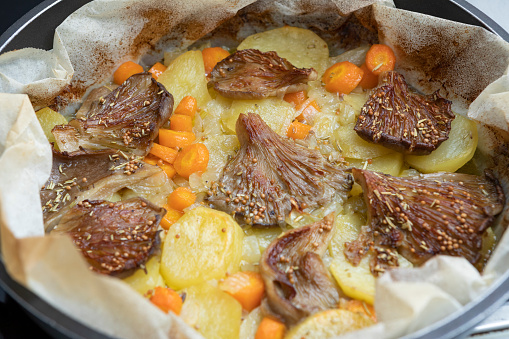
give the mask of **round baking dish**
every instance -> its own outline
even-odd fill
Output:
[[[0,53],[25,47],[32,47],[46,49],[51,49],[52,45],[54,30],[68,15],[90,0],[81,0],[65,1],[61,0],[46,0],[27,13],[0,36]],[[9,277],[2,262],[0,260],[0,287],[27,311],[30,316],[51,336],[57,338],[92,338],[105,339],[109,337],[95,331],[62,313],[22,286],[18,284]],[[429,338],[462,338],[468,335],[476,325],[502,305],[509,297],[509,271],[494,284],[480,297],[467,305],[459,311],[426,328],[404,337],[408,339]],[[492,20],[464,0],[429,0],[425,1],[405,0],[394,0],[395,4],[399,8],[431,15],[451,20],[484,27],[509,42],[509,34]]]

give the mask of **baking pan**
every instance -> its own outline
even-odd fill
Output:
[[[51,49],[53,40],[54,30],[67,16],[90,0],[46,0],[34,8],[15,23],[0,36],[0,53],[27,47]],[[472,332],[473,328],[492,313],[509,299],[509,271],[499,279],[486,291],[478,298],[464,307],[459,311],[426,328],[404,337],[406,339],[443,338],[463,338]],[[28,314],[50,335],[55,338],[89,338],[106,339],[111,338],[93,330],[57,310],[28,290],[11,279],[0,260],[0,286],[7,294],[24,308]],[[395,5],[399,8],[431,15],[451,20],[483,27],[498,35],[509,42],[509,34],[497,24],[476,8],[463,0],[394,0]]]

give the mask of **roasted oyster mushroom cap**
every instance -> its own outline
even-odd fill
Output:
[[[287,60],[278,56],[276,52],[264,52],[254,49],[244,49],[236,52],[221,61],[216,65],[211,73],[210,84],[212,84],[217,92],[226,97],[234,99],[259,99],[274,96],[282,97],[287,93],[296,92],[307,88],[307,81],[317,80],[317,72],[312,68],[296,68]]]
[[[240,224],[249,224],[260,226],[284,225],[284,220],[293,208],[300,210],[308,207],[315,208],[323,206],[329,202],[335,197],[346,198],[353,184],[353,180],[350,174],[343,169],[334,166],[325,159],[317,150],[312,150],[296,144],[293,140],[283,138],[273,131],[267,125],[256,113],[240,114],[236,124],[236,131],[241,147],[235,157],[227,163],[218,182],[213,184],[209,193],[208,201],[216,208],[234,215]]]
[[[492,223],[496,215],[502,211],[505,199],[502,189],[495,178],[488,172],[483,176],[454,173],[439,173],[401,178],[365,170],[353,169],[354,179],[362,186],[368,209],[368,227],[363,228],[357,240],[346,244],[345,255],[355,265],[372,249],[371,272],[376,275],[391,267],[398,266],[397,252],[416,265],[420,265],[433,256],[439,254],[464,257],[475,266],[481,258],[482,235]]]
[[[143,163],[133,157],[129,158],[120,151],[111,149],[94,151],[88,150],[82,150],[75,152],[60,152],[53,149],[53,162],[50,177],[40,192],[45,228],[48,232],[54,227],[71,206],[85,197],[95,199],[106,199],[115,192],[121,189],[161,172],[159,167]]]
[[[158,227],[160,221],[166,212],[164,208],[159,207],[142,198],[136,198],[114,203],[102,200],[93,201],[85,200],[70,209],[62,218],[60,224],[52,231],[56,233],[65,233],[70,235],[75,245],[80,249],[82,254],[88,261],[92,270],[105,274],[118,274],[138,267],[144,264],[159,244]]]
[[[282,318],[289,324],[293,324],[313,313],[338,306],[340,295],[335,285],[321,259],[332,237],[333,215],[329,214],[324,219],[309,225],[289,231],[272,242],[262,256],[260,263],[260,272],[265,283],[268,305],[271,311]]]
[[[395,71],[391,71],[383,74],[380,79],[379,84],[371,93],[370,97],[362,109],[354,128],[358,135],[364,139],[407,154],[424,155],[429,154],[434,150],[444,141],[448,139],[452,121],[455,117],[451,110],[451,102],[439,95],[438,91],[431,95],[426,96],[410,92],[403,76]]]
[[[79,110],[76,119],[71,120],[68,125],[55,126],[52,132],[61,151],[76,151],[81,147],[88,149],[100,149],[109,148],[118,149],[141,156],[146,155],[149,151],[153,141],[157,135],[159,129],[168,119],[172,112],[173,106],[173,96],[167,91],[163,85],[155,81],[150,73],[140,73],[132,76],[110,93],[91,103],[87,103],[90,107],[89,111]]]

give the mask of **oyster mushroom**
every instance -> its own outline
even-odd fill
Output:
[[[451,127],[451,122],[455,117],[451,110],[451,102],[439,95],[438,91],[433,94],[426,96],[410,92],[403,76],[395,71],[390,71],[381,75],[378,86],[372,92],[367,102],[362,108],[354,129],[361,138],[407,154],[424,155],[429,154],[439,146],[443,141],[447,140]]]
[[[236,52],[218,63],[211,72],[210,84],[213,85],[215,90],[223,96],[234,99],[260,99],[272,96],[282,97],[287,93],[296,92],[307,88],[307,81],[317,80],[317,72],[312,68],[297,68],[285,59],[278,56],[276,52],[264,52],[254,49],[244,49]]]
[[[127,159],[121,151],[111,149],[94,151],[82,150],[75,152],[60,152],[53,149],[53,162],[50,176],[40,192],[45,228],[47,232],[56,225],[60,219],[69,209],[73,204],[86,198],[95,199],[106,199],[116,191],[145,179],[162,171],[159,167],[140,162],[134,158]]]
[[[279,237],[272,242],[262,256],[260,263],[260,272],[265,283],[267,300],[270,311],[275,313],[284,319],[289,324],[294,324],[311,314],[319,311],[337,307],[340,295],[321,259],[332,237],[333,215],[329,214],[324,219],[303,227],[286,232],[283,236]]]
[[[159,222],[167,211],[142,198],[135,198],[114,203],[106,201],[93,201],[85,200],[70,209],[62,218],[59,224],[52,232],[59,233],[65,233],[70,235],[74,243],[79,249],[90,265],[91,270],[104,274],[119,274],[143,265],[159,243],[158,228]]]
[[[502,211],[505,199],[502,189],[495,178],[488,172],[483,176],[479,176],[457,173],[439,173],[401,178],[365,170],[353,169],[354,179],[362,186],[366,203],[368,207],[368,226],[363,228],[357,240],[346,244],[345,255],[356,266],[364,256],[372,250],[371,271],[375,276],[389,268],[398,266],[398,252],[415,265],[420,265],[435,255],[441,254],[455,256],[462,256],[475,266],[482,257],[480,253],[483,233],[492,223],[496,215]]]
[[[88,149],[98,149],[111,148],[133,153],[141,157],[148,153],[160,127],[168,120],[173,108],[173,97],[161,84],[155,81],[150,73],[139,73],[130,77],[120,86],[105,96],[91,103],[85,103],[91,107],[88,111],[80,110],[74,119],[70,121],[68,125],[58,125],[52,131],[60,150],[69,152],[76,151],[81,147]]]
[[[265,122],[256,113],[240,114],[236,124],[236,131],[241,147],[235,157],[227,163],[218,182],[213,184],[209,193],[208,200],[215,208],[234,215],[240,224],[249,224],[260,226],[284,225],[284,219],[291,212],[292,208],[299,210],[306,208],[315,208],[323,206],[329,202],[335,197],[346,198],[348,193],[351,189],[353,182],[351,175],[344,170],[332,165],[316,150],[312,150],[296,144],[293,140],[283,138],[269,128]]]

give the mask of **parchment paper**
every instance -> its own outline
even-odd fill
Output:
[[[39,189],[48,177],[51,165],[51,152],[32,108],[50,104],[62,109],[82,97],[88,87],[104,81],[120,63],[130,59],[148,62],[161,57],[163,50],[185,48],[217,27],[216,36],[239,41],[250,33],[286,24],[311,28],[325,38],[335,53],[362,40],[371,42],[375,39],[392,46],[397,54],[398,68],[413,86],[427,93],[438,90],[454,102],[454,110],[479,122],[480,141],[478,150],[487,156],[486,166],[493,167],[507,192],[509,156],[508,146],[509,79],[507,71],[509,60],[509,45],[483,29],[392,8],[390,3],[371,0],[343,1],[313,0],[291,1],[230,1],[208,0],[195,1],[117,0],[96,0],[78,10],[56,29],[53,51],[26,49],[0,55],[0,91],[14,94],[0,94],[0,225],[3,261],[12,277],[60,310],[89,326],[108,335],[129,338],[199,338],[199,334],[172,314],[164,314],[120,280],[92,273],[66,237],[44,237],[39,196]],[[505,259],[509,253],[509,235],[505,234],[481,276],[465,259],[441,256],[435,257],[419,269],[390,271],[378,280],[375,306],[380,322],[374,326],[343,338],[394,338],[424,327],[446,317],[477,297],[509,268]],[[509,219],[506,208],[497,222],[497,232],[501,234]]]

